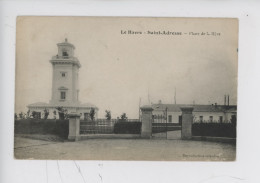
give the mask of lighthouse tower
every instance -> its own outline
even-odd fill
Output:
[[[52,97],[50,101],[50,105],[51,104],[62,106],[74,105],[79,103],[79,93],[78,76],[79,68],[81,67],[80,63],[76,57],[74,57],[74,52],[75,48],[73,44],[69,43],[67,39],[65,39],[65,42],[59,43],[57,44],[58,48],[58,53],[57,55],[52,57],[50,61],[52,65],[53,70],[52,81]]]
[[[74,55],[75,46],[69,42],[66,38],[65,41],[57,44],[58,48],[58,52],[57,55],[53,56],[50,61],[52,65],[52,85],[51,98],[49,103],[42,102],[38,102],[31,104],[27,106],[30,111],[36,113],[40,118],[44,113],[44,111],[49,110],[49,119],[58,119],[57,112],[57,108],[61,107],[66,110],[68,113],[72,112],[76,112],[80,114],[82,119],[88,119],[91,109],[93,109],[96,111],[95,115],[96,119],[97,117],[98,108],[94,105],[90,103],[85,103],[81,104],[79,101],[79,79],[78,77],[79,73],[79,69],[81,66],[79,61]]]

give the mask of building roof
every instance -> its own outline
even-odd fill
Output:
[[[33,103],[28,105],[27,107],[29,108],[38,107],[44,108],[47,107],[45,108],[52,107],[71,107],[75,108],[73,107],[80,108],[86,108],[90,109],[91,108],[95,108],[97,110],[99,109],[94,105],[90,103],[86,103],[80,104],[82,103],[69,104],[59,105],[61,104],[54,105],[56,104],[50,104],[42,102],[36,102],[38,103]]]
[[[41,102],[37,102],[35,103],[30,104],[26,107],[49,107],[49,104],[47,103]]]
[[[67,38],[65,38],[65,41],[61,43],[56,44],[59,46],[69,46],[74,48],[75,50],[75,46],[72,44],[68,42]]]
[[[167,110],[173,112],[181,112],[181,107],[192,107],[194,108],[193,112],[236,112],[237,110],[237,106],[235,105],[230,106],[218,105],[211,105],[193,104],[152,104],[152,108],[155,110],[160,111],[165,110],[167,106]]]
[[[95,104],[88,103],[84,103],[79,105],[80,107],[84,107],[85,109],[85,107],[98,109],[97,106],[93,105]]]

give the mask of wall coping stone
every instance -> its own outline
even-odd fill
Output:
[[[141,110],[144,111],[153,111],[153,108],[151,106],[147,105],[147,106],[140,107]]]
[[[73,112],[69,114],[68,113],[69,118],[73,117],[71,118],[76,117],[80,117],[80,114],[76,113],[73,113]]]
[[[183,106],[185,107],[180,107],[181,111],[184,112],[189,113],[193,111],[194,107],[190,106]]]

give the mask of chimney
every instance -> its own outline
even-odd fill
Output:
[[[227,104],[229,107],[229,96],[228,94]]]
[[[226,106],[226,95],[224,95],[224,106]]]
[[[159,99],[158,104],[162,104],[162,101],[160,100]]]

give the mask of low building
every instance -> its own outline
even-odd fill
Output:
[[[95,111],[95,117],[97,119],[98,109],[95,105],[88,103],[81,104],[79,100],[79,88],[78,79],[79,69],[81,65],[78,59],[74,55],[74,49],[75,49],[74,45],[70,43],[65,38],[65,42],[59,43],[57,44],[58,48],[58,54],[51,59],[50,62],[52,65],[53,70],[52,79],[52,97],[49,103],[45,103],[41,102],[34,103],[27,106],[31,113],[33,112],[35,117],[40,118],[44,115],[44,110],[49,112],[48,118],[55,119],[59,119],[58,108],[62,109],[67,113],[76,112],[81,114],[81,119],[85,119],[89,118],[90,113],[91,109]]]
[[[219,123],[236,122],[237,109],[237,105],[216,105],[218,104],[210,105],[202,105],[198,104],[194,105],[182,104],[165,104],[159,103],[157,104],[152,104],[153,112],[153,118],[154,122],[164,122],[171,123],[179,123],[179,125],[182,121],[182,116],[181,107],[190,106],[194,107],[193,112],[193,122],[202,122],[207,123],[212,122]]]

